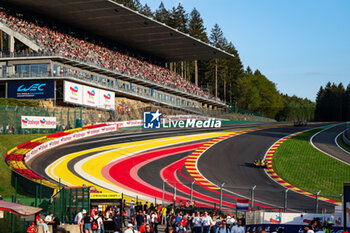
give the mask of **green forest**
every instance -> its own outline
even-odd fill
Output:
[[[232,58],[191,61],[173,62],[169,64],[168,68],[178,73],[195,84],[195,62],[198,62],[198,85],[203,89],[209,92],[214,96],[217,96],[235,109],[236,107],[263,114],[267,117],[282,121],[307,121],[314,120],[316,107],[318,105],[317,120],[323,120],[324,115],[320,111],[320,105],[306,99],[295,96],[289,96],[278,91],[275,84],[257,69],[254,71],[248,64],[245,69],[238,52],[233,43],[226,39],[222,30],[217,23],[209,31],[205,26],[199,11],[194,8],[189,14],[180,3],[170,9],[166,9],[163,3],[153,12],[147,4],[143,5],[137,0],[115,0],[115,1],[156,20],[214,46],[234,55]],[[216,91],[216,77],[215,79],[216,65],[218,70],[217,87]],[[322,97],[318,97],[318,102],[323,98],[327,98],[326,94]]]
[[[316,103],[315,120],[324,121],[350,121],[350,82],[346,89],[342,83],[338,84],[328,82],[325,87],[321,87],[317,94]]]

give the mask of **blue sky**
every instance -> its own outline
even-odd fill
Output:
[[[189,13],[195,6],[201,14],[208,32],[216,22],[220,25],[227,39],[233,42],[240,54],[241,59],[245,67],[249,65],[253,70],[258,69],[270,79],[277,84],[277,88],[283,93],[305,97],[314,100],[321,85],[325,85],[328,81],[335,82],[342,82],[347,86],[350,82],[350,0],[296,0],[290,1],[282,0],[162,0],[168,10],[180,2]],[[140,0],[143,4],[147,3],[154,11],[159,5],[161,0]]]

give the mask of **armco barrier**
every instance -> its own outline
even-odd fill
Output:
[[[41,153],[45,151],[64,144],[83,138],[105,133],[117,131],[119,126],[115,125],[109,125],[104,123],[102,124],[88,126],[56,133],[52,134],[39,138],[26,142],[10,150],[5,154],[4,159],[5,163],[9,166],[11,170],[20,175],[26,178],[42,185],[54,188],[58,187],[56,184],[52,183],[43,177],[37,174],[28,168],[26,164],[29,160]]]

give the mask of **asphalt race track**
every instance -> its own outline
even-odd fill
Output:
[[[312,141],[315,146],[322,151],[336,158],[341,161],[350,165],[350,153],[346,152],[338,147],[336,143],[335,142],[337,135],[344,131],[346,128],[346,123],[344,123],[333,127],[332,127],[322,131],[313,137]]]
[[[243,197],[250,198],[252,186],[256,185],[255,196],[255,208],[282,208],[284,201],[284,188],[269,178],[262,169],[253,168],[252,164],[255,159],[262,159],[265,153],[274,142],[283,137],[295,132],[306,129],[289,126],[280,126],[276,123],[243,123],[245,124],[225,125],[220,129],[170,129],[148,130],[121,130],[116,133],[81,140],[52,149],[32,159],[28,165],[36,172],[54,182],[58,182],[58,176],[63,177],[63,184],[77,186],[85,184],[92,185],[103,191],[119,191],[131,196],[135,196],[162,199],[162,192],[163,180],[167,179],[165,186],[165,198],[166,202],[172,202],[175,182],[177,190],[176,202],[189,199],[191,183],[193,179],[185,167],[185,159],[196,149],[209,140],[233,132],[240,132],[244,129],[264,126],[269,128],[233,136],[213,146],[201,156],[198,162],[198,171],[207,179],[218,186],[225,182],[223,200],[223,208],[234,208],[236,198]],[[220,192],[216,189],[208,189],[200,185],[195,184],[193,194],[199,205],[212,207],[219,204]],[[311,212],[315,211],[315,199],[290,191],[288,191],[288,210],[306,210]],[[329,212],[335,207],[331,203],[320,201],[319,208],[326,208]],[[320,125],[311,125],[306,128],[316,127]],[[60,173],[56,177],[55,172]]]
[[[225,183],[224,187],[228,192],[232,192],[249,198],[251,194],[251,188],[256,185],[255,194],[256,201],[262,201],[266,204],[278,207],[283,207],[284,203],[284,194],[285,188],[271,180],[265,173],[263,169],[254,168],[252,164],[254,160],[263,158],[265,153],[273,143],[279,139],[288,135],[305,129],[306,128],[286,127],[280,127],[252,132],[228,139],[219,143],[214,147],[209,149],[198,161],[198,167],[204,177],[219,186],[223,183]],[[315,199],[290,191],[288,191],[287,208],[293,210],[307,210],[311,212],[315,210]],[[319,202],[319,208],[325,208],[331,211],[334,207],[331,203]],[[316,125],[310,127],[316,127]]]

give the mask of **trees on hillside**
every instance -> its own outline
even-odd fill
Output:
[[[350,83],[345,90],[342,83],[337,84],[328,82],[325,87],[321,87],[317,94],[316,103],[316,109],[315,116],[316,120],[327,121],[346,121],[350,120]]]
[[[276,85],[258,70],[254,72],[248,65],[245,71],[238,52],[233,43],[226,39],[222,30],[218,24],[215,24],[208,35],[202,18],[199,11],[195,8],[188,14],[181,3],[169,9],[165,8],[163,1],[153,13],[146,3],[143,7],[139,0],[114,0],[129,7],[170,26],[180,31],[188,34],[202,41],[227,52],[234,55],[232,58],[223,58],[195,61],[189,61],[171,62],[167,64],[169,69],[181,75],[185,78],[199,85],[202,89],[207,91],[234,106],[262,113],[269,117],[281,120],[309,120],[313,118],[312,112],[315,108],[315,104],[311,101],[293,96],[281,95],[276,88]],[[194,71],[198,68],[197,72]]]

